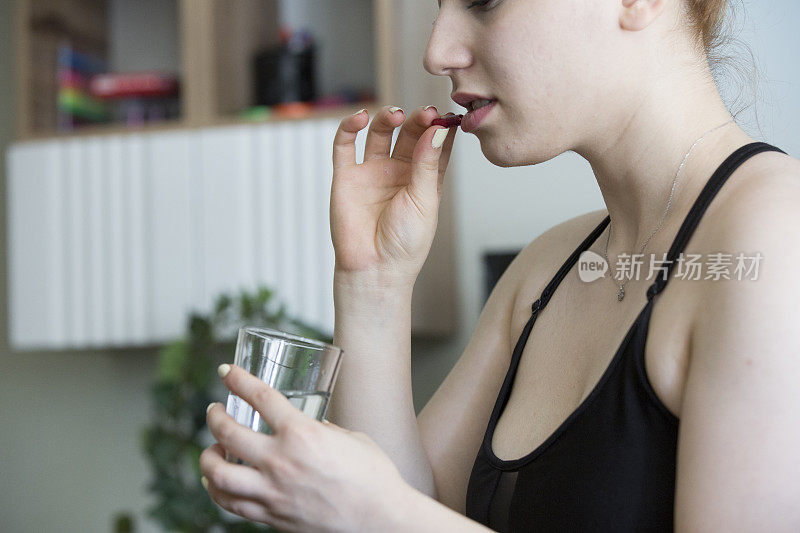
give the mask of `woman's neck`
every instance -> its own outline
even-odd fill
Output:
[[[670,82],[649,85],[652,89],[635,101],[623,103],[620,107],[625,109],[599,132],[594,132],[586,143],[574,150],[588,161],[592,167],[611,219],[611,239],[608,245],[609,259],[622,253],[639,253],[641,246],[658,226],[667,206],[673,182],[682,160],[695,141],[709,131],[732,120],[708,72],[703,76],[673,76]],[[708,134],[693,149],[678,178],[669,210],[660,231],[671,237],[670,227],[680,223],[713,171],[733,150],[753,140],[732,122]],[[664,250],[652,250],[648,244],[645,254]]]

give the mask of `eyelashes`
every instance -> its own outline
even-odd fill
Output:
[[[476,0],[466,7],[467,10],[471,9],[475,7],[484,7],[488,5],[492,0]],[[438,16],[432,21],[432,26],[435,26]]]
[[[470,9],[474,7],[482,7],[487,5],[491,0],[479,0],[472,2],[466,9]]]

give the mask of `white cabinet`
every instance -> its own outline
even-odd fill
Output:
[[[220,292],[252,289],[261,283],[273,288],[292,316],[332,333],[334,320],[332,284],[334,259],[329,227],[330,182],[332,174],[332,142],[339,120],[327,119],[36,141],[14,144],[8,154],[10,337],[16,349],[152,345],[183,335],[187,316],[191,309],[207,311]],[[451,239],[438,236],[433,252],[415,290],[413,328],[414,334],[439,335],[453,332]],[[366,130],[358,134],[358,159],[362,159]],[[440,215],[440,227],[449,231],[449,215]]]

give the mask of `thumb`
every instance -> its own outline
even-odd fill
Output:
[[[409,194],[421,207],[434,209],[438,201],[439,173],[440,156],[442,152],[442,146],[449,132],[448,128],[433,126],[426,131],[420,138],[412,155],[412,174],[408,189]]]

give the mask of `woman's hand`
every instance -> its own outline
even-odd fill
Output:
[[[223,508],[250,520],[266,523],[287,532],[376,531],[382,529],[383,513],[389,513],[393,504],[410,489],[391,460],[370,437],[363,433],[350,431],[330,423],[316,421],[295,408],[284,395],[237,366],[221,365],[220,373],[227,388],[254,407],[273,431],[273,436],[256,432],[238,423],[217,403],[210,405],[207,413],[208,427],[219,442],[204,450],[200,458],[200,466],[204,476],[203,482],[212,498]],[[227,463],[225,450],[254,466]]]
[[[440,116],[434,107],[419,108],[403,123],[403,111],[390,112],[389,107],[384,107],[371,123],[365,144],[364,163],[356,164],[356,134],[369,123],[368,113],[364,112],[343,119],[335,136],[333,150],[333,175],[330,206],[331,232],[336,258],[336,271],[351,273],[368,271],[413,284],[428,255],[435,233],[444,176],[449,160],[457,128],[445,129],[430,123]],[[436,130],[448,131],[443,144],[439,149],[431,145]],[[391,157],[390,153],[393,130],[402,124]]]

